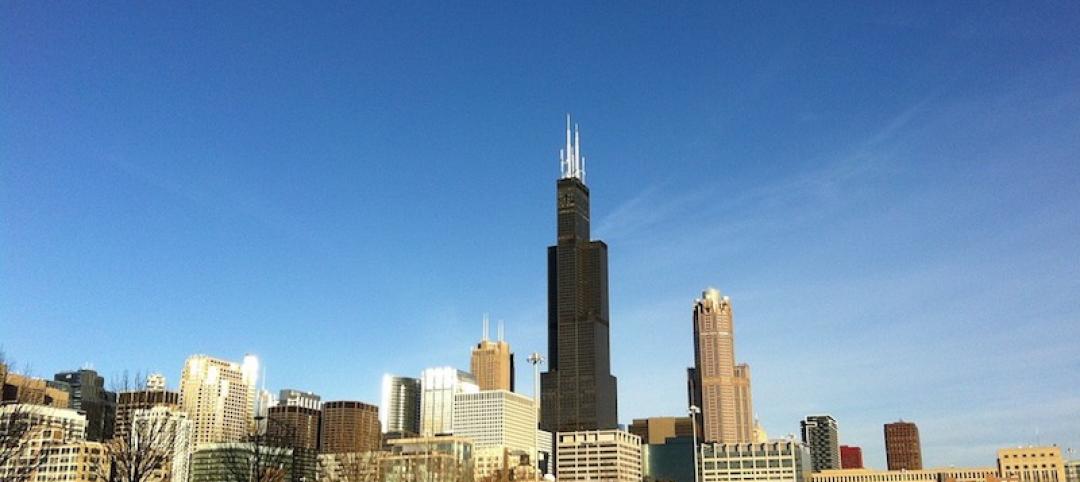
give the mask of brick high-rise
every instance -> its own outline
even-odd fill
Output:
[[[845,469],[860,468],[864,468],[863,465],[862,452],[860,447],[856,446],[841,445],[839,448],[841,463],[841,468]]]
[[[324,453],[363,452],[378,450],[381,445],[381,439],[379,415],[378,407],[358,401],[332,401],[323,403],[322,407],[319,450]]]
[[[902,421],[885,424],[884,431],[888,470],[922,470],[921,448],[918,429],[914,423]]]
[[[552,432],[565,432],[616,428],[617,424],[617,382],[610,369],[607,244],[590,238],[590,195],[585,183],[584,159],[580,154],[580,135],[571,140],[570,120],[568,116],[565,149],[562,154],[562,176],[557,182],[557,244],[548,248],[548,371],[541,375],[541,429]]]
[[[488,340],[488,321],[485,315],[483,339],[471,349],[470,370],[473,375],[480,390],[514,390],[514,375],[513,354],[508,343],[503,340],[501,321],[498,330],[498,341]]]
[[[711,287],[702,293],[702,298],[696,301],[693,313],[695,367],[689,370],[690,403],[701,408],[700,424],[703,441],[723,443],[748,443],[753,441],[754,424],[750,386],[749,365],[735,363],[732,310],[730,299]]]

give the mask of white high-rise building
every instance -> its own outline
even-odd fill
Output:
[[[380,414],[383,433],[407,437],[413,437],[420,434],[420,402],[421,396],[420,379],[397,376],[390,374],[383,374]]]
[[[149,409],[137,409],[132,412],[132,429],[135,434],[145,434],[145,437],[132,437],[133,441],[144,440],[152,444],[157,444],[156,451],[168,453],[172,461],[166,468],[158,470],[157,479],[183,481],[188,479],[189,465],[189,455],[191,451],[192,423],[186,413],[178,409],[167,406],[157,406]]]
[[[421,435],[428,437],[436,435],[445,435],[453,433],[453,411],[455,395],[459,393],[478,393],[479,389],[472,374],[446,366],[426,369],[421,373]]]
[[[473,440],[476,477],[488,476],[494,470],[515,465],[524,455],[536,467],[537,433],[536,411],[532,398],[505,390],[487,390],[474,393],[460,393],[455,395],[453,414],[453,434]]]
[[[640,482],[643,477],[643,463],[640,437],[625,431],[609,429],[592,431],[560,432],[556,434],[556,474],[559,481],[587,481]]]
[[[182,371],[180,385],[180,406],[189,416],[193,426],[192,443],[193,451],[208,443],[235,442],[244,439],[253,427],[256,390],[247,382],[254,381],[249,361],[246,369],[240,364],[203,355],[194,355],[188,358]]]
[[[86,417],[75,410],[38,405],[16,403],[0,406],[0,434],[18,434],[21,426],[23,431],[0,463],[0,480],[24,480],[30,474],[29,480],[44,480],[55,475],[64,479],[48,479],[57,480],[85,481],[96,474],[88,469],[103,465],[108,468],[101,444],[85,441],[87,422]],[[38,466],[27,475],[26,458],[37,461]],[[91,461],[98,465],[90,466]]]

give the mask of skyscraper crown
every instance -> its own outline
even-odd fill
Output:
[[[566,143],[564,148],[560,150],[561,178],[575,178],[585,183],[585,158],[581,155],[580,146],[580,133],[577,125],[573,125],[573,137],[571,130],[571,119],[570,114],[567,114],[566,133]]]

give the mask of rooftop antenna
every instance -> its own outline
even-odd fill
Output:
[[[497,324],[497,328],[498,340],[499,342],[503,342],[504,336],[504,327],[503,320],[499,320]]]
[[[573,123],[569,112],[567,115],[565,147],[560,150],[560,156],[561,178],[576,178],[584,183],[584,159],[581,155],[580,144],[580,133],[579,126]]]
[[[482,341],[487,341],[489,332],[489,318],[488,313],[484,313],[483,318],[483,330]]]

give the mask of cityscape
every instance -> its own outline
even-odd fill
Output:
[[[251,130],[236,133],[275,146],[225,142],[215,147],[241,157],[274,150],[264,176],[257,158],[246,164],[254,191],[229,182],[241,166],[220,158],[151,168],[111,139],[100,161],[47,160],[55,152],[100,152],[66,138],[49,148],[30,131],[51,123],[32,118],[41,71],[71,71],[12,51],[2,78],[17,88],[4,94],[0,168],[5,172],[0,287],[0,482],[488,482],[520,480],[662,482],[1080,482],[1080,400],[1072,395],[1076,369],[1077,208],[1080,84],[1055,82],[1080,68],[1080,57],[1059,55],[1060,36],[1001,35],[993,41],[1018,42],[1061,67],[1038,71],[1053,99],[1019,131],[968,126],[963,132],[1034,157],[1023,171],[1007,157],[927,191],[929,160],[905,161],[896,144],[938,141],[924,152],[965,152],[957,140],[926,132],[928,100],[878,120],[845,160],[747,191],[720,182],[781,177],[800,166],[760,165],[754,177],[725,155],[693,165],[643,154],[633,163],[619,164],[634,136],[603,106],[603,89],[564,99],[571,113],[545,107],[522,125],[486,123],[501,134],[496,142],[482,129],[397,113],[417,128],[386,144],[387,127],[373,121],[359,144],[282,155],[291,134],[275,130],[288,116],[262,121],[248,111]],[[22,24],[7,23],[6,46],[40,35],[42,52],[70,44],[56,10],[6,6]],[[368,18],[366,6],[299,17],[303,32],[340,41],[354,22],[394,31],[393,9]],[[514,42],[562,15],[541,8],[534,27],[527,16],[446,7],[445,15],[500,17]],[[193,122],[186,127],[206,137],[148,133],[189,156],[228,120],[212,103],[221,124]],[[94,22],[131,24],[124,8],[92,12],[72,30],[103,35]],[[398,59],[394,46],[387,69],[453,64],[448,58]],[[335,92],[338,57],[332,57],[311,92]],[[640,131],[696,145],[656,117]],[[309,134],[339,128],[330,117],[292,112],[323,127],[290,125]],[[88,44],[138,46],[113,32]],[[1000,75],[1031,96],[1037,80]],[[717,21],[744,14],[713,6],[703,15]],[[134,179],[149,195],[119,183],[110,191],[108,177]],[[441,84],[442,71],[417,81],[418,91]],[[862,25],[859,14],[838,12],[837,25]],[[164,65],[131,49],[134,65]],[[65,222],[43,231],[62,202]],[[1030,327],[1009,326],[1016,313],[1030,314]],[[498,163],[503,148],[529,160]],[[1080,10],[1066,8],[1057,21],[1080,20]],[[589,4],[582,15],[598,21],[605,13]],[[255,23],[290,16],[273,9]],[[677,18],[693,26],[694,12],[678,10]],[[716,34],[703,23],[694,42]],[[431,140],[441,135],[464,136],[461,143]],[[264,48],[214,39],[239,50]],[[171,24],[167,15],[139,28]],[[655,153],[689,152],[672,144]],[[304,93],[294,106],[324,95]],[[993,97],[998,109],[1016,97]],[[182,104],[202,95],[185,89]],[[665,77],[650,86],[679,85]]]

